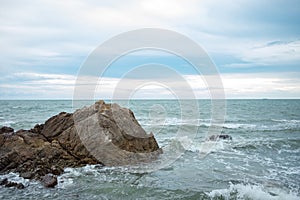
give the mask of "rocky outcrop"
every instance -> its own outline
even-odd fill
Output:
[[[51,180],[47,174],[58,175],[62,173],[65,167],[79,167],[88,164],[99,164],[111,166],[136,164],[142,162],[148,162],[157,157],[162,152],[152,134],[147,134],[138,123],[133,114],[129,109],[123,108],[116,104],[105,104],[104,101],[98,101],[94,105],[80,109],[72,113],[63,112],[50,118],[44,124],[36,125],[32,130],[21,130],[14,132],[14,130],[8,127],[1,128],[0,133],[0,173],[13,172],[18,172],[22,177],[30,179]]]

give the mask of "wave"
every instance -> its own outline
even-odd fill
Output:
[[[190,138],[186,136],[181,136],[183,137],[178,137],[169,139],[165,139],[165,141],[163,141],[163,143],[169,145],[169,148],[174,150],[175,151],[179,149],[183,149],[186,151],[197,153],[206,154],[219,151],[225,149],[230,142],[228,141],[224,141],[220,140],[216,142],[217,141],[197,141]],[[164,151],[164,146],[162,148]]]
[[[257,138],[251,138],[235,137],[231,140],[206,141],[204,138],[193,138],[186,136],[178,137],[167,138],[161,139],[160,143],[163,150],[166,148],[170,148],[174,151],[182,150],[189,152],[199,154],[200,157],[212,153],[218,153],[218,155],[222,157],[222,156],[230,154],[242,156],[255,155],[262,153],[262,152],[275,153],[279,155],[284,155],[288,154],[290,157],[298,155],[300,151],[300,139],[296,139],[292,138],[291,139],[281,138],[269,138],[267,141],[265,137]],[[257,162],[265,161],[259,157],[258,158]],[[269,161],[273,163],[273,160]]]
[[[276,188],[265,188],[265,187],[261,185],[245,184],[231,184],[229,188],[228,189],[224,189],[214,190],[206,194],[212,199],[216,199],[220,198],[225,199],[242,199],[261,200],[261,199],[268,200],[299,200],[300,197],[297,194],[280,189]]]
[[[294,120],[280,119],[272,119],[270,120],[276,122],[289,123],[294,123],[292,124],[296,123],[300,123],[300,120],[296,120],[292,119]]]
[[[151,119],[143,118],[138,120],[140,121],[141,125],[150,126],[169,126],[186,125],[195,125],[195,126],[199,125],[202,120],[196,119],[188,119],[172,118],[155,118]],[[209,120],[210,122],[210,119]]]
[[[261,199],[268,200],[299,200],[299,194],[289,191],[283,189],[275,186],[265,186],[261,184],[237,183],[230,183],[229,188],[220,189],[216,189],[209,191],[197,191],[191,190],[190,192],[197,196],[201,196],[201,199],[238,199],[261,200]],[[85,178],[88,174],[90,181],[96,181],[100,179],[110,183],[123,184],[134,183],[130,186],[134,188],[136,184],[140,191],[147,188],[147,186],[142,184],[140,186],[139,177],[138,179],[129,176],[136,176],[132,174],[127,174],[125,169],[114,167],[99,167],[95,165],[88,165],[81,168],[67,168],[63,174],[58,177],[58,188],[61,189],[68,190],[74,187],[75,182],[79,182],[79,177]],[[186,195],[186,191],[180,189],[175,191],[177,191],[179,196]],[[160,198],[162,194],[159,191],[156,195]],[[155,195],[156,191],[152,191],[152,195]],[[147,194],[142,192],[139,196]],[[172,192],[171,190],[163,190],[165,191]],[[132,182],[133,178],[136,181]]]
[[[233,141],[232,145],[233,149],[242,149],[240,150],[247,149],[253,149],[251,150],[258,149],[265,149],[276,150],[284,152],[285,151],[289,153],[295,153],[300,151],[300,139],[294,138],[268,138],[264,137],[248,138],[236,137]]]
[[[234,129],[232,130],[239,129],[249,130],[268,131],[279,131],[286,130],[295,131],[300,130],[300,120],[272,119],[271,120],[261,121],[253,120],[255,121],[250,121],[250,123],[245,120],[236,120],[238,121],[232,120],[234,121],[227,120],[222,126],[222,128],[227,129]],[[202,127],[203,128],[207,128],[211,126],[211,119],[182,119],[178,118],[174,117],[176,118],[152,118],[154,119],[143,118],[139,119],[140,124],[143,126],[151,126],[156,127],[161,126],[181,126],[185,125]]]
[[[87,166],[76,168],[66,168],[64,169],[64,173],[59,176],[58,177],[58,185],[57,187],[62,189],[67,188],[73,185],[74,183],[74,179],[82,176],[91,175],[96,176],[100,174],[102,172],[107,170],[108,168],[109,167],[102,167],[102,165],[85,165]],[[114,168],[112,167],[109,168],[111,170]]]
[[[209,127],[213,124],[211,124],[211,119],[187,119],[171,118],[167,118],[163,119],[159,118],[149,119],[144,118],[139,120],[142,126],[174,126],[189,125],[203,127]],[[256,126],[251,124],[231,123],[225,123],[223,126],[223,128],[234,129],[239,128],[243,128],[254,127]]]
[[[253,124],[246,124],[230,123],[225,123],[223,126],[223,128],[230,129],[241,129],[239,128],[246,129],[253,129],[257,127],[257,125]]]
[[[28,186],[30,182],[28,179],[24,179],[23,177],[20,177],[18,173],[16,173],[10,172],[10,173],[2,175],[0,175],[0,180],[7,178],[9,182],[10,181],[18,183],[22,183],[24,186]]]

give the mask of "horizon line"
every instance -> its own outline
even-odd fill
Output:
[[[144,98],[137,98],[129,99],[130,100],[300,100],[300,97],[294,97],[296,98],[291,97],[293,98],[229,98],[219,99],[203,98],[187,99],[183,99],[165,98],[148,98],[150,99]],[[37,99],[31,98],[23,98],[9,99],[11,98],[5,99],[1,99],[0,97],[0,101],[10,101],[8,100],[17,101],[35,100],[39,100],[41,101],[46,100],[44,101],[50,100],[48,101],[52,100],[71,101],[95,101],[102,100],[106,101],[119,100],[124,101],[129,100],[127,99],[111,99],[107,98],[91,99],[78,99],[76,100],[68,98],[57,98],[59,99],[51,98],[35,98]]]

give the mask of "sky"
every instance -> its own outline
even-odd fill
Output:
[[[184,35],[196,42],[205,50],[215,65],[222,80],[226,98],[300,98],[300,1],[296,0],[191,0],[187,1],[173,0],[131,0],[127,1],[115,0],[110,1],[80,0],[69,1],[49,0],[36,1],[32,0],[0,0],[0,99],[72,99],[77,76],[81,67],[92,51],[104,42],[121,33],[142,28],[156,28],[172,30]],[[172,98],[172,92],[157,80],[166,76],[158,77],[159,73],[152,73],[154,80],[149,75],[152,70],[141,72],[139,77],[126,76],[126,73],[140,65],[151,63],[157,63],[166,65],[177,72],[191,87],[197,98],[209,98],[210,94],[201,74],[196,73],[190,65],[180,58],[166,52],[152,51],[146,51],[128,55],[114,62],[106,73],[102,76],[95,92],[95,98],[111,98],[118,84],[122,79],[131,84],[148,83],[137,87],[132,94],[132,98]],[[168,83],[171,88],[179,87],[178,79],[170,79]],[[88,77],[91,79],[100,77]]]

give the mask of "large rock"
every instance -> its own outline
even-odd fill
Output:
[[[0,140],[0,173],[13,172],[18,172],[22,177],[27,178],[40,179],[47,174],[60,175],[65,167],[77,167],[89,164],[100,164],[112,166],[136,164],[142,162],[148,162],[157,157],[162,152],[152,134],[147,134],[138,123],[133,114],[129,109],[123,108],[116,104],[105,104],[104,101],[98,101],[94,105],[80,109],[72,113],[63,112],[50,118],[44,124],[36,125],[32,130],[20,130],[16,132],[7,127],[1,129]]]

